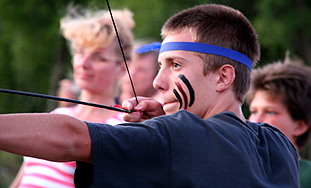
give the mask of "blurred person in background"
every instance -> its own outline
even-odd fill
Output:
[[[118,80],[122,77],[125,72],[125,67],[121,51],[111,20],[109,12],[104,10],[96,11],[92,11],[88,9],[82,9],[79,7],[70,7],[66,16],[60,20],[60,25],[62,34],[69,43],[73,57],[72,64],[73,62],[74,80],[77,86],[81,90],[80,101],[109,105],[116,105],[115,98],[117,92],[117,86]],[[64,187],[74,187],[77,181],[84,187],[92,186],[93,176],[93,167],[90,163],[74,162],[66,162],[64,163],[54,162],[28,157],[24,157],[24,161],[22,166],[18,175],[10,187],[55,187],[59,188]],[[114,125],[123,122],[122,117],[123,113],[90,106],[82,105],[78,104],[73,107],[64,107],[55,109],[52,113],[58,113],[70,115],[85,121],[107,123]],[[120,38],[124,51],[126,60],[130,61],[133,44],[133,37],[132,30],[135,25],[132,12],[126,10],[117,10],[113,11],[115,21],[118,28]],[[74,173],[76,174],[74,181]]]
[[[252,71],[253,80],[245,101],[249,104],[250,114],[249,120],[256,122],[263,122],[271,124],[282,131],[289,139],[298,151],[301,151],[307,144],[310,138],[311,110],[311,68],[304,66],[300,60],[291,60],[287,57],[283,63],[279,62],[268,64],[261,68],[258,68]],[[299,179],[301,188],[311,188],[311,162],[303,158],[299,157]]]
[[[160,92],[153,87],[153,81],[156,76],[158,72],[158,61],[159,51],[161,46],[161,42],[155,42],[153,43],[149,43],[141,45],[137,48],[133,54],[133,59],[129,67],[130,72],[133,83],[135,90],[137,96],[151,97],[161,102]],[[128,99],[134,97],[134,93],[129,79],[128,75],[123,75],[125,76],[121,79],[120,88],[120,94],[118,100],[120,104],[123,100]]]

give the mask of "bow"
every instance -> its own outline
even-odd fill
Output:
[[[85,105],[102,108],[110,110],[129,113],[133,112],[122,108],[122,106],[118,105],[112,105],[114,106],[108,105],[104,105],[93,103],[86,102],[77,100],[64,98],[48,95],[41,94],[28,92],[12,90],[4,89],[0,89],[0,92],[27,96],[42,98],[60,101],[70,102],[72,103]],[[134,87],[133,83],[129,70],[126,60],[124,52],[120,39],[117,29],[108,0],[106,0],[107,5],[111,18],[116,34],[117,38],[121,51],[126,68],[130,81],[133,91],[137,103],[138,105],[138,101],[136,93]]]
[[[107,5],[112,21],[116,34],[118,41],[122,54],[123,58],[126,68],[127,72],[129,76],[130,81],[133,91],[137,104],[139,103],[137,98],[136,94],[132,80],[129,70],[125,56],[124,52],[120,39],[117,29],[112,13],[109,2],[107,1],[109,0],[106,0]]]

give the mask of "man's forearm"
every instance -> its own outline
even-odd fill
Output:
[[[71,161],[76,160],[88,162],[90,160],[91,146],[91,142],[87,125],[82,121],[67,115],[57,114],[39,113],[41,114],[10,114],[0,115],[0,148],[1,150],[21,155],[30,156],[55,161]]]

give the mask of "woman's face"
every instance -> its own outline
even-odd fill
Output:
[[[117,81],[125,72],[124,65],[121,61],[122,58],[117,56],[113,48],[99,49],[89,51],[83,48],[77,48],[76,52],[73,59],[74,78],[76,83],[79,88],[83,90],[87,90],[93,93],[100,93],[106,91],[110,89],[114,89],[114,87]]]

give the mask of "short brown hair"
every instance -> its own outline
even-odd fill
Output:
[[[299,60],[294,61],[286,59],[284,63],[280,62],[269,64],[261,68],[254,69],[252,73],[253,80],[252,81],[251,87],[246,97],[246,101],[249,105],[253,99],[256,92],[260,90],[266,91],[270,94],[272,98],[278,97],[287,109],[292,119],[296,121],[298,120],[302,120],[309,125],[308,131],[297,138],[296,143],[299,149],[305,146],[309,140],[310,135],[311,115],[311,68],[301,65],[303,64]]]
[[[256,64],[260,57],[260,48],[257,40],[257,36],[253,27],[246,17],[240,12],[232,8],[221,5],[211,4],[204,5],[200,5],[183,11],[170,18],[164,25],[161,32],[162,38],[165,38],[167,35],[177,33],[188,29],[191,33],[194,41],[231,49],[239,52],[247,56]],[[242,104],[244,100],[244,97],[250,86],[250,70],[244,65],[228,58],[220,56],[200,53],[199,56],[204,60],[204,75],[212,71],[215,71],[225,64],[231,64],[235,69],[236,77],[233,86],[236,97]]]

